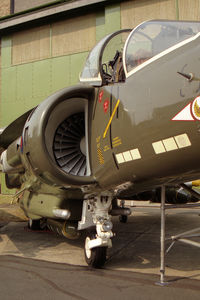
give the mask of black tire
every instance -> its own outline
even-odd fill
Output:
[[[40,223],[40,219],[38,220],[39,219],[35,220],[29,219],[28,222],[28,228],[35,231],[37,230],[41,230]]]
[[[96,247],[90,250],[87,248],[87,244],[89,240],[91,240],[95,238],[95,235],[93,234],[89,235],[88,235],[85,240],[85,245],[84,249],[85,259],[88,265],[94,268],[100,268],[104,265],[106,261],[107,247]]]
[[[128,218],[127,215],[120,215],[119,217],[119,221],[122,223],[127,223]]]

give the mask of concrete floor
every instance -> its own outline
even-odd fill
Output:
[[[84,234],[79,240],[71,241],[50,232],[37,232],[29,231],[24,217],[16,205],[0,204],[0,289],[5,288],[3,281],[12,282],[7,278],[14,277],[17,283],[21,275],[26,282],[25,274],[34,278],[33,285],[39,285],[43,291],[43,283],[48,285],[44,278],[49,279],[52,290],[52,281],[57,286],[52,295],[57,292],[59,296],[56,299],[122,299],[133,299],[131,295],[135,295],[134,299],[158,299],[161,291],[164,299],[176,299],[180,296],[184,299],[200,299],[200,249],[195,247],[176,242],[172,249],[166,257],[166,280],[172,282],[167,288],[156,286],[155,282],[159,282],[160,256],[160,210],[152,204],[146,206],[134,208],[131,216],[126,224],[119,223],[117,217],[113,218],[115,236],[113,240],[113,246],[108,252],[108,259],[103,270],[90,270],[86,265],[83,252]],[[196,209],[179,209],[167,211],[166,226],[167,237],[198,227],[200,219],[200,208]],[[75,287],[70,286],[70,292],[61,286],[69,280],[70,283],[73,277]],[[24,290],[24,298],[3,298],[6,299],[25,299],[30,288],[28,284]],[[86,292],[89,281],[93,291],[91,294],[89,287]],[[44,299],[55,299],[54,295],[52,297]],[[77,285],[80,291],[75,290]],[[64,279],[60,274],[64,273]],[[102,289],[102,282],[105,288]],[[14,292],[15,287],[11,286]],[[171,243],[167,242],[167,246]],[[60,285],[58,281],[60,277]],[[111,292],[111,296],[107,297]]]

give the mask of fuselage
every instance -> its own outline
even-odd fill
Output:
[[[156,187],[163,184],[172,185],[199,178],[200,174],[199,152],[200,118],[200,32],[200,22],[149,21],[142,24],[132,31],[127,29],[106,36],[91,50],[80,78],[82,84],[61,90],[50,96],[34,109],[30,114],[26,113],[9,125],[1,134],[1,146],[6,149],[2,154],[1,159],[2,169],[7,177],[7,187],[12,188],[19,188],[26,193],[26,205],[32,196],[37,193],[42,195],[51,194],[63,201],[67,199],[83,199],[85,194],[118,189],[130,190],[130,195]],[[125,33],[129,35],[125,43],[123,54],[117,51],[113,59],[113,48],[109,43],[114,39],[119,50],[126,39],[117,35]],[[103,62],[109,57],[107,63]]]
[[[162,184],[173,184],[191,180],[199,177],[200,173],[199,153],[200,139],[200,123],[191,108],[195,100],[200,94],[200,80],[188,80],[177,72],[191,73],[196,77],[200,77],[200,62],[199,58],[200,46],[200,38],[199,36],[172,49],[154,60],[145,63],[137,68],[128,76],[124,82],[109,84],[98,89],[93,107],[90,131],[91,140],[90,147],[92,171],[97,181],[102,188],[106,188],[126,182],[133,182],[136,190]],[[188,111],[192,115],[191,120],[171,120],[188,105]]]

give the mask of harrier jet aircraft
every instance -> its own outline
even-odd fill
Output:
[[[200,134],[200,22],[164,21],[155,20],[143,23],[132,30],[127,29],[118,31],[104,37],[90,52],[80,77],[80,85],[62,89],[50,96],[36,107],[24,114],[2,130],[0,135],[1,157],[1,169],[5,174],[7,187],[17,189],[15,196],[29,220],[29,227],[35,229],[45,221],[48,227],[57,231],[70,238],[77,238],[82,230],[88,229],[84,249],[87,263],[94,267],[101,267],[106,259],[107,248],[112,246],[111,238],[113,237],[111,215],[127,216],[131,211],[123,207],[118,207],[116,199],[128,199],[145,192],[149,192],[163,185],[175,188],[178,184],[200,178],[200,162],[199,158]]]

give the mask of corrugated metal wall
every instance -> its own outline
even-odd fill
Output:
[[[179,19],[182,20],[200,20],[200,1],[198,0],[180,0],[176,2],[178,2],[179,14]]]
[[[10,14],[10,0],[1,0],[0,3],[0,17],[2,17]]]
[[[24,10],[25,10],[38,6],[51,3],[51,2],[55,2],[55,0],[14,0],[14,11],[15,13],[20,12]]]
[[[152,19],[168,19],[191,20],[200,20],[200,0],[151,0],[153,1],[147,0],[141,0],[139,1],[135,0],[133,1],[123,1],[121,4],[121,24],[122,28],[128,27],[132,27],[132,28],[136,26],[140,23],[147,20]]]
[[[122,28],[129,28],[129,27],[133,28],[144,21],[152,19],[176,19],[176,1],[172,0],[163,0],[165,1],[159,0],[154,0],[150,1],[148,0],[141,0],[139,1],[131,1],[127,2],[127,1],[121,3],[121,24]]]

